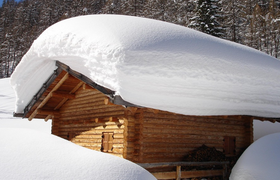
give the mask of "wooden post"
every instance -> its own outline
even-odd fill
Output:
[[[227,164],[224,164],[223,167],[223,179],[227,179],[228,173],[227,172],[228,168],[227,170]]]
[[[181,178],[181,166],[176,166],[176,180],[180,180]]]

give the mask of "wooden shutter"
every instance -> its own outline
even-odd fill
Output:
[[[225,155],[230,156],[235,155],[235,148],[236,144],[235,146],[236,139],[235,137],[225,136],[224,139],[224,151]]]
[[[105,132],[103,133],[102,134],[102,144],[101,151],[104,152],[112,152],[113,148],[113,133]]]

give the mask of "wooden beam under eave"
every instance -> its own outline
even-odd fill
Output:
[[[45,110],[39,109],[37,114],[46,115],[51,115],[49,114],[59,116],[60,115],[59,111],[55,110]]]
[[[42,108],[49,100],[52,97],[52,93],[57,90],[58,90],[61,85],[69,78],[69,74],[67,73],[66,73],[55,86],[46,97],[37,107],[29,117],[28,120],[32,121],[31,120],[38,114],[38,110]]]
[[[81,82],[78,83],[69,93],[70,94],[74,94],[84,83],[85,85],[85,83],[81,81]],[[64,98],[54,109],[55,110],[59,109],[63,106],[64,102],[65,104],[66,102],[68,99],[69,98]]]
[[[52,97],[64,98],[71,99],[75,99],[75,94],[64,93],[58,92],[52,92]]]
[[[53,115],[49,114],[45,119],[45,122],[49,121],[48,120],[53,118]]]

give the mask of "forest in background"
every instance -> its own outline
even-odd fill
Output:
[[[19,3],[14,0],[4,0],[0,12],[0,78],[10,77],[12,73],[24,54],[28,51],[33,42],[46,28],[59,21],[75,16],[91,14],[119,14],[144,17],[170,22],[198,30],[205,33],[255,48],[277,58],[280,58],[280,0],[23,0]]]

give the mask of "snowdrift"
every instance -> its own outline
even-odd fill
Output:
[[[177,25],[165,22],[137,17],[117,15],[91,15],[72,18],[57,23],[50,27],[41,34],[20,62],[12,76],[11,83],[16,92],[16,113],[21,113],[33,96],[56,68],[55,61],[60,61],[76,71],[85,75],[98,84],[114,91],[125,100],[136,105],[187,115],[248,115],[266,117],[280,117],[280,61],[256,50],[238,44],[223,40]]]
[[[0,131],[0,156],[0,169],[1,167],[0,179],[33,179],[31,180],[40,179],[76,179],[94,179],[98,180],[102,179],[115,180],[130,180],[134,179],[139,180],[155,180],[155,178],[147,171],[141,167],[131,162],[121,158],[116,157],[112,155],[90,150],[79,146],[55,136],[31,130],[2,128]]]
[[[246,150],[239,159],[235,165],[230,176],[230,180],[268,180],[277,179],[280,177],[280,173],[279,169],[280,165],[280,158],[279,154],[280,150],[280,133],[274,133],[276,134],[271,134],[263,137],[258,140],[251,145]]]
[[[41,132],[50,133],[51,131],[51,121],[47,121],[49,122],[35,120],[31,123],[28,119],[17,118],[13,117],[13,113],[15,106],[15,100],[16,100],[14,91],[10,84],[10,78],[2,78],[4,79],[0,79],[0,128],[18,128],[35,129]]]

